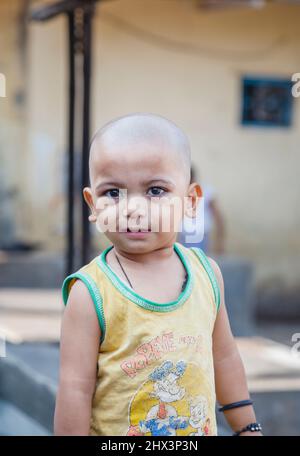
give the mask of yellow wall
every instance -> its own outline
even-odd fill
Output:
[[[22,49],[20,45],[20,38],[17,25],[20,2],[15,0],[13,1],[2,1],[0,4],[0,72],[4,75],[6,83],[6,96],[0,99],[0,178],[1,182],[0,187],[1,192],[10,192],[14,190],[18,190],[18,195],[7,200],[1,200],[1,208],[5,211],[9,218],[16,221],[16,232],[11,234],[7,234],[7,236],[21,236],[23,231],[28,227],[24,209],[24,205],[28,202],[28,194],[24,199],[24,187],[26,180],[23,171],[27,153],[26,142],[26,118],[25,103],[20,101],[26,85],[26,77],[23,65],[23,60]]]
[[[129,112],[146,111],[158,113],[171,119],[183,128],[190,138],[194,161],[203,179],[215,187],[226,218],[227,230],[227,250],[231,253],[244,255],[253,259],[257,267],[257,280],[282,275],[288,284],[296,283],[300,274],[299,199],[299,145],[300,101],[295,98],[293,127],[289,129],[245,128],[239,124],[241,97],[241,77],[246,74],[290,77],[294,73],[300,71],[300,6],[275,4],[259,10],[240,8],[207,12],[196,8],[196,3],[188,1],[140,0],[113,0],[99,4],[94,22],[93,103],[92,132],[109,119]],[[31,227],[27,231],[28,238],[41,239],[49,246],[60,245],[56,237],[63,231],[64,202],[62,198],[64,176],[62,163],[66,156],[67,69],[66,23],[64,17],[45,24],[31,24],[29,38],[27,136],[26,152],[31,159],[27,163],[26,173],[28,198],[31,202]],[[39,190],[41,181],[44,185],[42,195]]]

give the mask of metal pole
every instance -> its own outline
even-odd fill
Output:
[[[82,53],[83,61],[83,69],[82,73],[83,81],[83,102],[82,133],[82,164],[81,185],[84,187],[89,185],[89,175],[88,164],[89,146],[90,100],[91,55],[91,26],[95,5],[99,0],[61,0],[49,5],[37,8],[33,10],[30,16],[31,20],[40,21],[46,21],[62,14],[68,15],[69,39],[69,101],[68,124],[68,186],[67,209],[67,226],[66,233],[67,237],[66,258],[66,275],[69,275],[74,270],[75,264],[74,258],[75,248],[75,235],[76,227],[74,222],[75,208],[75,187],[74,176],[75,154],[75,110],[77,111],[75,82],[77,82],[78,72],[75,67],[75,63],[76,55]],[[81,260],[81,264],[86,264],[89,259],[90,241],[90,237],[88,215],[88,208],[82,196],[82,207]],[[76,22],[76,11],[81,10],[84,17],[84,21],[83,25]]]
[[[74,10],[68,14],[69,40],[69,102],[68,125],[68,187],[67,210],[67,231],[66,274],[67,276],[74,270],[74,129],[75,107],[75,52],[74,48],[75,44],[74,33]]]
[[[83,33],[83,112],[83,117],[82,122],[83,126],[82,145],[82,188],[89,185],[89,150],[90,128],[90,109],[91,65],[92,20],[94,9],[94,4],[92,1],[88,6],[84,8]],[[90,225],[88,219],[89,211],[87,205],[82,196],[82,227],[81,250],[81,264],[86,264],[90,259]]]

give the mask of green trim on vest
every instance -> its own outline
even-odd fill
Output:
[[[216,306],[218,312],[220,305],[220,291],[218,283],[213,269],[206,255],[203,250],[199,247],[190,247],[190,251],[191,249],[199,259],[200,260],[208,275],[212,285],[215,299]]]
[[[174,249],[180,258],[185,268],[188,277],[186,285],[184,289],[175,301],[164,303],[158,303],[144,298],[138,294],[131,288],[125,284],[109,266],[106,261],[106,254],[114,247],[112,245],[106,248],[97,258],[97,263],[103,272],[105,273],[112,283],[125,297],[141,307],[151,311],[166,312],[176,309],[182,305],[189,297],[193,288],[194,280],[192,269],[188,259],[180,248],[176,242],[174,245]]]
[[[96,284],[92,278],[86,273],[82,272],[75,272],[65,278],[62,287],[62,291],[63,301],[66,306],[69,292],[68,287],[70,281],[75,278],[83,281],[87,287],[90,294],[92,298],[97,315],[101,332],[100,343],[103,343],[105,337],[106,329],[106,325],[103,308],[103,301],[98,288]]]

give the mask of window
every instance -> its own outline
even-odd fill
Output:
[[[291,125],[292,109],[292,102],[293,98],[291,93],[292,85],[291,80],[285,79],[276,79],[244,77],[242,83],[243,96],[242,117],[241,123],[244,125],[261,126],[270,126],[287,127]]]

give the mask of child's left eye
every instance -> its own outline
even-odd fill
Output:
[[[165,192],[166,191],[162,188],[160,187],[151,187],[150,189],[154,194],[150,196],[160,196],[161,194]],[[159,192],[161,191],[162,193]],[[154,189],[154,193],[153,191]],[[158,190],[158,194],[157,192]]]

